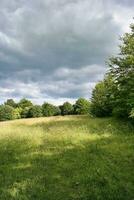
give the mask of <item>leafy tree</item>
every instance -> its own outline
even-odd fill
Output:
[[[23,100],[22,98],[18,104],[18,107],[22,108],[22,109],[33,106],[32,102],[30,100],[23,98]]]
[[[13,114],[14,108],[8,105],[0,105],[0,121],[12,120],[13,118]]]
[[[16,108],[17,105],[13,99],[7,99],[7,101],[3,104],[7,105],[12,106],[10,107]]]
[[[106,76],[104,80],[98,83],[95,87],[92,93],[91,104],[91,114],[92,114],[98,117],[110,116],[112,114],[113,104],[113,96],[112,92],[114,89],[113,81],[111,76],[109,75],[107,76]]]
[[[43,116],[52,116],[56,115],[56,107],[53,105],[45,102],[42,106],[42,110]]]
[[[73,114],[74,110],[72,104],[68,103],[70,102],[66,102],[61,106],[60,107],[62,116],[63,115],[68,115]]]
[[[28,113],[28,117],[32,118],[33,116],[33,118],[37,117],[41,117],[42,115],[42,107],[38,105],[33,105],[35,106],[30,107]]]
[[[76,102],[74,106],[74,113],[77,114],[89,114],[90,108],[91,103],[86,99],[82,98],[79,98]]]
[[[55,116],[60,115],[61,115],[61,111],[59,106],[54,106],[55,112],[54,116],[55,114]]]
[[[13,112],[13,119],[20,119],[21,118],[21,114],[23,109],[22,108],[18,108],[18,107],[14,109]]]
[[[132,24],[131,27],[131,32],[129,33],[127,33],[121,38],[122,44],[120,47],[120,52],[119,56],[112,58],[111,58],[109,63],[110,69],[110,74],[113,76],[115,88],[117,88],[113,91],[114,99],[114,107],[113,114],[119,117],[128,117],[131,111],[134,106],[134,24]]]
[[[21,118],[29,118],[29,113],[30,107],[26,107],[22,109],[21,114]]]

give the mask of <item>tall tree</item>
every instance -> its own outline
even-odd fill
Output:
[[[7,101],[3,104],[16,108],[17,105],[13,99],[7,99]]]
[[[114,102],[114,108],[115,108],[113,112],[118,116],[125,117],[127,117],[130,113],[132,109],[133,107],[134,109],[134,24],[130,25],[131,31],[130,33],[126,33],[121,39],[122,43],[120,47],[120,53],[117,57],[111,58],[109,64],[110,68],[110,72],[113,77],[114,81],[115,88],[116,88],[113,92],[115,101]]]

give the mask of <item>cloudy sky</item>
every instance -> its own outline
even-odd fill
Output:
[[[83,97],[90,98],[93,87],[98,81],[102,79],[107,69],[105,62],[111,55],[116,55],[118,51],[119,38],[124,32],[129,31],[129,24],[133,21],[132,19],[134,15],[134,0],[11,0],[0,0],[0,102],[4,102],[8,98],[13,98],[17,100],[23,97],[29,98],[34,102],[41,103],[44,101],[48,101],[52,103],[59,104],[68,100],[72,102],[79,97]]]

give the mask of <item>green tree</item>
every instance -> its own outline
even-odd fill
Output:
[[[14,108],[8,105],[0,105],[0,121],[12,120],[13,118],[13,114]]]
[[[31,106],[29,109],[28,113],[28,117],[32,118],[33,116],[33,118],[37,117],[41,117],[42,115],[42,107],[38,105],[33,105],[35,106]]]
[[[21,118],[29,118],[29,113],[30,107],[26,107],[22,109],[21,114]]]
[[[122,44],[120,47],[120,54],[116,57],[110,59],[109,63],[110,69],[110,73],[113,77],[114,81],[115,89],[113,92],[114,96],[114,105],[113,114],[119,117],[128,117],[131,111],[134,106],[134,24],[133,24],[129,27],[131,27],[131,32],[129,33],[127,33],[121,38]]]
[[[20,119],[21,118],[21,114],[23,109],[22,108],[18,108],[18,107],[14,109],[13,112],[13,119]]]
[[[17,105],[13,99],[7,99],[7,101],[3,104],[7,105],[12,106],[10,107],[16,108]]]
[[[52,116],[56,115],[56,107],[53,105],[45,102],[42,106],[42,110],[43,116]]]
[[[18,107],[21,107],[22,109],[33,106],[32,102],[30,100],[23,98],[23,100],[22,98],[18,104]]]
[[[90,101],[84,98],[79,98],[76,102],[74,106],[74,113],[77,114],[81,114],[79,115],[84,114],[89,114],[90,110],[90,107],[91,103],[89,102]]]
[[[113,98],[113,92],[114,88],[113,81],[112,77],[109,75],[107,76],[106,76],[104,80],[98,83],[95,87],[92,93],[91,104],[91,114],[92,114],[98,117],[109,116],[112,114],[113,104],[114,99]]]
[[[74,110],[72,104],[68,103],[70,102],[66,102],[61,106],[60,107],[62,116],[63,115],[68,115],[73,114]]]

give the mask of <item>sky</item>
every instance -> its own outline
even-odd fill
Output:
[[[129,31],[129,25],[133,22],[134,12],[134,0],[37,0],[0,0],[0,85],[0,103],[4,102],[7,99],[12,98],[18,101],[22,98],[27,98],[31,100],[35,103],[41,104],[45,101],[58,105],[66,101],[74,102],[77,98],[82,97],[90,99],[92,90],[97,82],[103,79],[105,73],[108,69],[106,62],[110,57],[118,54],[119,37],[124,33]]]

